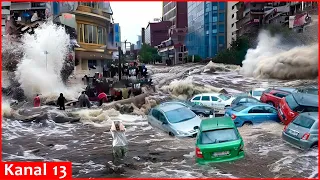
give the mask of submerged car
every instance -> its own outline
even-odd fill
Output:
[[[261,102],[257,99],[253,97],[249,96],[241,96],[237,97],[232,101],[231,106],[232,107],[243,104],[252,103],[257,103]]]
[[[237,127],[240,127],[246,124],[247,125],[251,125],[259,123],[262,123],[266,121],[275,121],[279,122],[280,121],[278,117],[277,110],[272,106],[267,104],[261,103],[258,103],[254,104],[246,104],[233,107],[226,110],[225,115],[225,116],[230,117],[234,122]]]
[[[171,136],[182,137],[195,137],[197,134],[201,121],[200,117],[199,117],[193,112],[188,108],[183,105],[179,104],[161,104],[151,109],[148,115],[148,123],[152,126],[162,130],[167,133]]]
[[[287,142],[292,145],[301,149],[306,149],[318,147],[318,112],[309,112],[305,113],[302,113],[293,120],[289,125],[285,126],[285,127],[282,134],[282,138]]]
[[[302,93],[310,94],[317,95],[318,95],[318,87],[312,86],[308,87],[302,88],[297,89],[297,92]]]
[[[251,90],[250,90],[249,94],[250,96],[255,98],[259,100],[260,100],[261,97],[263,93],[266,89],[262,88],[255,88]]]
[[[232,101],[235,99],[234,97],[220,93],[202,93],[204,94],[200,94],[196,95],[190,99],[190,101],[195,103],[209,107],[215,108],[217,110],[222,110],[226,107],[230,106]]]
[[[197,104],[189,101],[182,101],[176,100],[178,101],[172,101],[161,103],[164,104],[179,104],[183,105],[188,108],[192,111],[197,115],[202,118],[205,117],[211,117],[209,118],[215,117],[215,112],[213,108],[208,107],[200,105]]]
[[[292,93],[281,100],[279,104],[278,110],[278,114],[280,119],[284,125],[286,125],[290,123],[295,117],[299,115],[299,113],[306,112],[318,112],[318,95],[309,94],[303,93]]]
[[[216,117],[218,118],[206,119],[201,122],[201,123],[198,135],[196,141],[196,163],[203,164],[219,162],[231,161],[240,159],[244,157],[244,143],[242,138],[235,125],[230,117]]]

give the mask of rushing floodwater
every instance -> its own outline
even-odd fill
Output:
[[[189,138],[178,139],[169,136],[149,126],[144,116],[120,115],[110,119],[122,119],[127,129],[127,137],[129,141],[129,150],[127,162],[120,167],[115,167],[112,163],[112,153],[110,127],[110,121],[91,121],[74,124],[55,124],[49,122],[46,126],[39,124],[23,123],[13,120],[3,119],[2,126],[3,130],[2,153],[4,161],[71,161],[73,165],[73,177],[80,177],[232,177],[236,178],[241,177],[308,177],[318,170],[318,150],[302,151],[293,148],[282,141],[281,136],[283,125],[276,123],[266,123],[249,127],[241,127],[239,130],[245,142],[245,158],[238,161],[202,166],[195,164],[194,158],[195,138]],[[152,75],[155,83],[166,85],[175,79],[182,79],[188,76],[195,82],[199,84],[206,84],[225,88],[228,92],[233,93],[244,91],[256,86],[303,86],[307,84],[316,84],[316,81],[285,81],[267,80],[258,82],[251,78],[244,78],[233,71],[210,74],[201,73],[196,71],[199,66],[184,65],[175,67],[150,66],[154,74]]]

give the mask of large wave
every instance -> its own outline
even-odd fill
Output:
[[[313,79],[317,77],[318,73],[318,48],[317,44],[299,46],[293,47],[287,46],[281,43],[281,39],[277,36],[271,36],[267,31],[263,31],[259,34],[258,41],[258,46],[254,49],[249,49],[243,62],[243,67],[241,68],[241,72],[243,75],[256,77],[257,78],[264,78],[287,79]]]

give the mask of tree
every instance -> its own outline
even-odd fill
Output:
[[[226,49],[218,52],[217,57],[216,55],[213,59],[213,62],[217,63],[232,64],[238,65],[242,65],[242,62],[245,58],[247,51],[250,47],[249,40],[247,37],[243,36],[239,37],[236,40],[232,41],[229,49]]]
[[[139,57],[141,62],[145,63],[149,63],[161,60],[161,56],[158,55],[158,52],[156,48],[154,48],[147,44],[143,44],[139,52]]]

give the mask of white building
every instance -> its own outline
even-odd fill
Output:
[[[236,26],[237,16],[236,18],[237,9],[236,5],[238,2],[236,1],[232,1],[234,2],[228,2],[227,5],[227,48],[229,48],[231,43],[234,38],[235,41],[236,37]]]
[[[11,16],[10,15],[10,10],[11,2],[1,2],[2,8],[2,35],[5,35],[6,34],[6,30],[5,26],[7,17]]]

